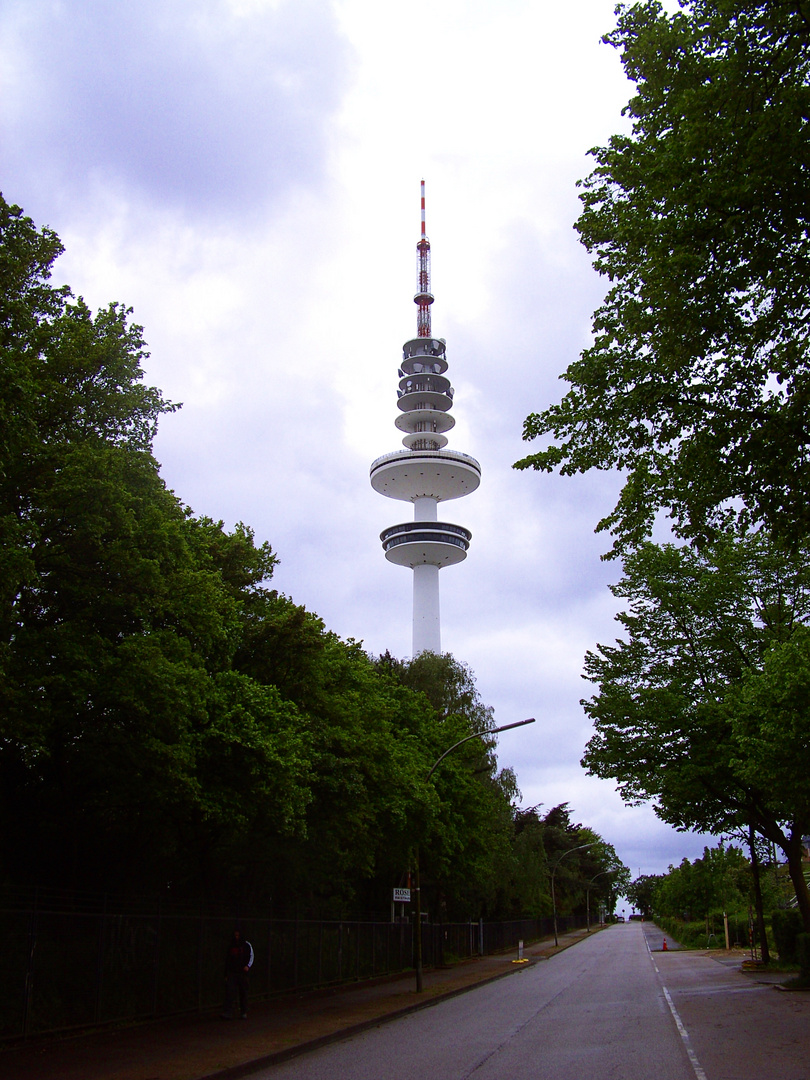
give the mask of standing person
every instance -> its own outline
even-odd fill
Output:
[[[241,931],[237,929],[233,934],[226,954],[225,971],[226,995],[223,1018],[233,1019],[237,1005],[242,1019],[247,1018],[247,1005],[249,974],[254,958],[254,952],[250,943],[242,937]]]

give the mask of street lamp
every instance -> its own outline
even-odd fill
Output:
[[[421,993],[423,989],[422,944],[420,870],[419,849],[417,845],[416,852],[416,931],[415,950],[416,992]],[[429,770],[426,779],[430,779],[438,765],[455,749],[471,739],[484,737],[537,722],[534,717],[520,721],[512,723],[484,731],[474,733],[459,740],[444,752],[440,756]]]
[[[563,858],[575,851],[593,846],[599,841],[593,841],[567,850],[562,853],[555,863],[552,869],[551,883],[552,897],[554,934],[555,948],[558,944],[557,911],[556,905],[555,886],[554,886],[556,871]]]
[[[586,927],[588,934],[590,930],[589,899],[590,888],[597,877],[607,874],[615,873],[616,871],[612,869],[606,869],[596,874],[586,885]]]

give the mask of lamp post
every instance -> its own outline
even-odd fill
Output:
[[[555,879],[556,871],[563,858],[576,851],[595,845],[599,841],[594,841],[588,843],[576,846],[563,852],[556,861],[552,869],[551,884],[553,912],[553,919],[555,947],[558,947],[558,937],[557,916],[555,886]]]
[[[417,844],[416,851],[416,928],[415,951],[416,992],[421,993],[423,989],[422,944],[421,909],[421,890],[419,848]],[[437,767],[451,752],[464,743],[473,739],[495,734],[536,722],[535,718],[530,718],[521,721],[512,723],[481,732],[477,732],[459,740],[440,755],[428,772],[426,779],[430,779]]]
[[[607,869],[596,874],[586,885],[586,927],[588,934],[590,931],[589,900],[590,887],[591,887],[596,878],[605,874],[613,874],[615,871],[611,869]]]

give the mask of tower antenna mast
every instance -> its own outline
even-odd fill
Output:
[[[417,322],[417,337],[422,338],[428,338],[432,336],[431,327],[431,306],[434,300],[431,290],[431,262],[430,243],[426,233],[425,196],[425,181],[421,180],[421,235],[417,245],[417,290],[414,300],[418,307]]]

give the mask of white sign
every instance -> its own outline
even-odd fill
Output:
[[[407,888],[393,888],[393,898],[394,902],[409,903],[411,899],[411,890]]]

